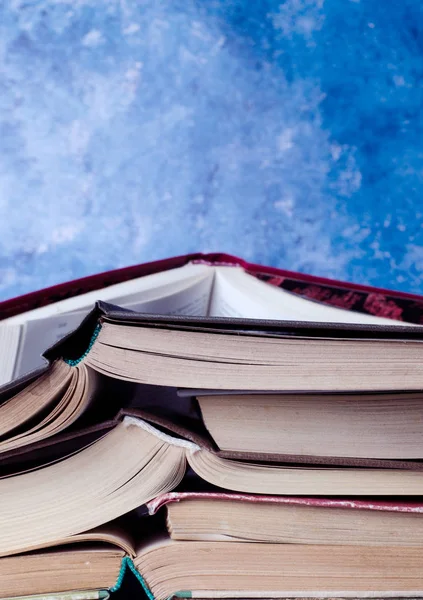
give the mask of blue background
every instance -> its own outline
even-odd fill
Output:
[[[212,0],[6,0],[0,4],[0,299],[91,273],[166,256],[200,250],[232,252],[247,259],[301,271],[423,293],[421,278],[423,262],[423,124],[422,101],[423,55],[423,10],[420,0],[288,0],[284,1]]]

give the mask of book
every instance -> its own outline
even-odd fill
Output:
[[[413,327],[292,322],[286,321],[159,316],[132,312],[99,302],[96,309],[75,333],[46,354],[50,359],[65,357],[69,364],[87,366],[110,377],[147,384],[212,389],[295,391],[358,391],[421,390],[421,358],[423,331],[420,327]]]
[[[422,597],[421,563],[423,556],[421,549],[411,547],[399,548],[387,546],[376,553],[372,547],[274,544],[207,542],[178,542],[165,538],[153,541],[139,552],[134,562],[155,599],[162,600],[170,597],[183,598],[256,598],[320,597]]]
[[[0,593],[2,598],[34,598],[34,600],[87,600],[106,600],[110,595],[108,590],[114,586],[118,578],[125,552],[113,545],[99,544],[77,547],[67,550],[62,550],[56,547],[43,551],[34,552],[23,555],[8,556],[0,559]]]
[[[149,515],[155,515],[158,511],[166,510],[166,522],[169,535],[173,540],[186,541],[208,541],[277,543],[292,544],[358,545],[375,546],[423,546],[423,507],[421,503],[383,501],[379,500],[339,499],[308,497],[251,495],[222,492],[171,492],[157,497],[147,504]]]
[[[144,524],[145,518],[134,512],[125,526],[116,524],[60,540],[53,546],[10,556],[0,559],[0,590],[2,594],[30,594],[69,590],[83,582],[88,588],[101,586],[111,592],[119,591],[126,571],[131,571],[141,588],[132,590],[132,598],[144,590],[146,597],[161,600],[172,597],[215,597],[244,598],[304,596],[352,596],[356,597],[393,596],[423,596],[420,566],[423,549],[421,530],[423,519],[423,505],[419,503],[403,503],[305,498],[179,492],[160,496],[148,504],[150,519],[156,519],[153,529]],[[169,533],[157,519],[164,506],[168,512],[167,524]],[[191,519],[187,516],[191,509],[195,511]],[[329,522],[331,526],[329,533],[325,528]],[[272,520],[276,530],[271,529]]]
[[[85,413],[66,427],[66,422],[58,426],[43,427],[43,423],[60,423],[60,412],[56,409],[61,400],[53,401],[39,418],[34,410],[37,405],[32,398],[48,394],[48,378],[44,376],[34,380],[22,388],[22,383],[8,387],[0,397],[0,417],[7,417],[9,403],[21,408],[19,434],[12,428],[9,433],[5,426],[0,443],[0,476],[7,476],[23,470],[32,470],[80,451],[113,429],[126,415],[140,418],[163,431],[190,441],[210,453],[224,459],[301,465],[366,467],[382,469],[403,469],[418,471],[423,468],[423,462],[418,458],[405,460],[395,456],[395,452],[388,453],[395,458],[371,458],[363,452],[354,435],[350,435],[351,453],[342,455],[342,448],[336,444],[325,455],[309,454],[313,450],[321,449],[327,440],[346,443],[350,417],[346,411],[343,426],[344,435],[341,440],[322,429],[320,440],[311,438],[304,453],[292,454],[280,452],[288,448],[283,447],[284,433],[282,429],[275,434],[278,446],[270,448],[268,444],[277,423],[275,415],[271,412],[260,421],[248,422],[249,411],[239,415],[237,439],[244,440],[250,435],[253,439],[250,446],[237,442],[232,442],[238,449],[234,450],[219,446],[209,430],[213,428],[205,411],[201,412],[198,400],[202,398],[198,390],[179,390],[170,387],[141,385],[96,376],[97,385],[92,394]],[[382,448],[392,443],[399,456],[404,454],[400,443],[395,446],[395,441],[408,431],[400,424],[408,422],[402,407],[418,406],[419,395],[412,393],[397,393],[395,397],[399,412],[398,429],[392,426],[390,430],[383,430],[383,438],[378,445]],[[382,393],[378,395],[383,410],[385,395],[389,401],[392,395]],[[361,395],[350,395],[350,402],[360,404]],[[365,431],[366,420],[365,413],[359,419]],[[228,414],[233,412],[230,398],[226,407]],[[307,394],[297,394],[299,405]],[[384,415],[382,410],[379,414],[380,423],[384,423]],[[419,421],[414,424],[414,431],[419,431]],[[325,398],[334,398],[335,404],[337,396],[329,395]],[[416,439],[411,429],[410,440]],[[375,398],[370,396],[370,407]],[[366,442],[366,430],[362,437]],[[418,438],[414,445],[418,449]],[[299,420],[298,429],[303,421]],[[414,414],[418,416],[417,408]]]
[[[376,554],[373,547],[345,546],[269,544],[211,542],[176,542],[167,537],[162,536],[142,545],[137,551],[133,563],[138,572],[142,574],[142,581],[151,598],[162,600],[172,597],[179,598],[275,598],[298,597],[422,597],[421,563],[423,555],[421,548],[409,547],[400,548],[387,546]],[[102,581],[110,581],[119,563],[116,559],[116,564]]]
[[[93,291],[97,294],[102,290],[116,284],[126,282],[153,274],[179,268],[191,263],[218,266],[239,266],[254,277],[295,294],[309,298],[328,305],[358,312],[417,324],[422,322],[423,300],[420,295],[385,289],[349,282],[338,281],[316,276],[248,262],[238,257],[222,253],[192,253],[101,273],[63,283],[1,302],[0,318],[5,319],[46,306],[51,306],[69,298],[75,298]]]
[[[36,600],[95,600],[106,600],[110,595],[109,590],[116,584],[121,570],[122,560],[127,556],[134,556],[134,541],[129,531],[117,522],[107,526],[56,540],[53,546],[44,544],[32,547],[31,551],[25,553],[5,556],[0,559],[0,597],[4,598],[11,597],[24,600],[30,597]]]
[[[291,445],[276,433],[277,445],[272,447],[270,434],[264,435],[267,445],[261,447],[260,436],[244,427],[234,444],[242,444],[230,449],[213,424],[213,403],[224,402],[227,411],[233,410],[240,397],[233,396],[230,403],[205,395],[199,401],[215,442],[222,451],[246,451],[250,441],[242,441],[242,435],[253,436],[258,446],[247,449],[252,454],[294,456],[331,456],[336,446],[338,457],[412,459],[419,459],[419,430],[415,428],[410,410],[406,414],[408,429],[401,429],[401,409],[409,403],[414,403],[415,422],[419,422],[419,395],[402,395],[403,390],[421,390],[421,367],[422,331],[421,327],[378,324],[320,323],[176,316],[148,316],[99,302],[98,308],[88,315],[78,330],[63,345],[60,341],[46,355],[52,364],[0,393],[0,454],[30,445],[66,430],[88,412],[94,398],[100,395],[100,374],[118,379],[156,385],[202,387],[207,391],[212,385],[226,391],[242,388],[246,391],[295,391],[297,429],[291,433]],[[342,420],[346,411],[365,406],[365,411],[358,409],[355,430],[354,420],[348,419],[349,434],[337,434],[346,445],[332,444],[328,435],[322,447],[310,445],[313,438],[306,431],[299,414],[301,402],[305,406],[304,416],[318,404],[311,396],[307,399],[300,393],[318,390],[329,392],[353,392],[349,409],[346,400],[337,401],[333,396],[326,407],[326,418]],[[209,291],[218,289],[217,280],[233,279],[264,286],[278,295],[281,291],[254,279],[238,267],[189,265],[147,276],[143,282],[144,290],[154,296],[158,288],[148,289],[150,278],[167,276],[169,272],[184,292],[193,293],[181,271],[191,273],[187,281],[194,279],[201,289],[203,305],[210,303]],[[360,401],[356,393],[370,390],[382,392],[386,389],[397,390],[397,395],[363,396]],[[50,317],[31,321],[50,332]],[[284,400],[277,401],[279,413],[289,400],[287,395]],[[301,448],[300,431],[307,440],[307,448]],[[88,300],[84,294],[75,298],[84,305]],[[354,439],[363,432],[362,444],[356,445]],[[319,414],[323,415],[323,396],[319,402]],[[349,311],[329,308],[334,311],[350,316]],[[198,306],[198,297],[192,298],[190,306]],[[259,294],[257,307],[266,306]],[[62,311],[53,303],[47,310]],[[408,444],[401,443],[403,434],[408,436]],[[321,305],[309,301],[313,310]],[[4,330],[13,327],[7,320]],[[375,408],[371,422],[370,406]],[[343,410],[335,415],[335,406]],[[247,421],[247,407],[242,407]],[[259,357],[253,350],[260,348]],[[260,421],[254,417],[256,428]],[[71,298],[61,303],[75,301]],[[394,427],[395,433],[387,435]]]
[[[92,370],[82,369],[78,372],[71,369],[65,362],[55,362],[49,372],[42,375],[31,384],[4,401],[0,405],[0,440],[0,453],[24,446],[53,435],[67,428],[85,412],[92,400],[96,375]]]
[[[200,391],[196,396],[201,411],[202,419],[216,446],[226,455],[234,455],[247,452],[250,457],[267,455],[267,457],[292,455],[296,456],[345,457],[413,460],[423,458],[423,396],[421,392],[409,393],[348,394],[308,393],[233,393],[229,394],[224,392],[208,394]],[[235,429],[238,435],[233,435]]]
[[[375,553],[374,548],[366,546],[340,546],[289,544],[260,544],[245,542],[193,542],[173,541],[164,535],[141,544],[132,560],[122,556],[121,551],[111,548],[83,548],[66,551],[52,550],[48,553],[36,553],[0,559],[0,592],[15,597],[23,590],[27,591],[49,589],[41,595],[50,594],[57,586],[60,597],[70,586],[76,589],[83,583],[94,588],[100,584],[113,592],[118,588],[123,559],[127,559],[123,564],[130,564],[141,583],[136,594],[141,595],[143,589],[147,597],[162,600],[169,598],[261,598],[312,597],[423,597],[422,586],[421,564],[423,553],[421,548],[388,546]],[[99,598],[108,597],[98,593]]]
[[[138,418],[127,416],[120,423],[92,444],[64,459],[21,474],[0,479],[0,556],[20,552],[47,545],[105,524],[149,502],[162,494],[176,489],[183,482],[188,464],[198,479],[209,483],[214,489],[229,490],[250,494],[322,496],[385,496],[410,497],[423,495],[423,471],[403,469],[312,467],[248,462],[223,459],[187,440],[171,436]]]
[[[71,366],[88,366],[96,371],[115,378],[149,384],[200,388],[266,390],[342,391],[421,390],[421,355],[423,330],[419,327],[314,323],[244,319],[226,319],[191,317],[164,317],[132,312],[100,302],[76,332],[46,354],[49,359],[65,357]]]
[[[262,277],[253,276],[254,265],[242,267],[238,259],[230,267],[228,263],[189,263],[163,270],[84,293],[15,314],[18,307],[27,309],[31,304],[20,301],[0,303],[0,317],[3,321],[0,331],[0,384],[16,378],[42,365],[41,353],[78,326],[90,310],[96,300],[103,300],[135,311],[161,314],[274,319],[351,323],[386,324],[394,325],[398,318],[404,327],[408,323],[402,320],[400,312],[388,313],[388,318],[351,310],[351,302],[345,307],[328,305],[264,282]],[[94,284],[88,280],[83,285],[90,289]],[[44,295],[47,299],[53,293],[46,289]],[[34,299],[32,305],[38,304]]]

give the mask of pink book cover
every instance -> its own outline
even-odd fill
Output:
[[[146,505],[149,515],[154,515],[159,509],[168,504],[175,502],[194,500],[202,500],[237,501],[266,504],[267,503],[283,505],[310,506],[325,508],[333,508],[395,512],[410,513],[423,513],[423,502],[405,502],[370,500],[342,499],[316,498],[277,496],[254,495],[231,493],[197,492],[170,492],[158,496]]]

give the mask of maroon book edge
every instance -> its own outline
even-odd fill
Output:
[[[423,304],[423,298],[418,295],[358,284],[339,281],[248,262],[240,258],[223,253],[212,253],[208,254],[194,253],[155,261],[123,268],[105,272],[63,283],[7,300],[0,303],[0,320],[71,297],[76,296],[136,278],[180,267],[190,262],[220,265],[238,265],[252,273],[287,278],[304,283],[340,288],[349,291],[378,294]]]

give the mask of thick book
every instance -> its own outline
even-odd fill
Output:
[[[192,253],[101,273],[67,282],[4,301],[0,305],[0,318],[5,319],[40,308],[48,306],[92,292],[96,294],[115,285],[133,281],[147,276],[180,268],[190,264],[201,264],[210,266],[237,266],[259,279],[290,292],[331,306],[375,316],[419,324],[423,322],[423,298],[419,295],[320,277],[278,268],[252,263],[238,257],[222,253]]]
[[[0,383],[20,376],[42,365],[41,355],[43,351],[79,325],[96,300],[103,300],[141,312],[187,315],[214,316],[356,323],[421,323],[423,312],[423,301],[418,296],[328,280],[268,267],[247,263],[239,258],[218,254],[203,255],[193,254],[97,275],[54,287],[0,303],[0,318],[6,326],[0,327]]]
[[[0,479],[0,555],[22,552],[99,527],[128,513],[164,494],[184,487],[191,489],[203,481],[216,491],[279,496],[294,495],[332,497],[401,497],[408,502],[411,495],[417,499],[423,495],[423,472],[397,469],[314,467],[247,462],[223,459],[190,441],[168,435],[140,418],[125,416],[122,421],[92,444],[61,460],[21,474]],[[197,476],[189,478],[188,467]]]
[[[150,516],[145,518],[134,512],[124,522],[118,522],[57,541],[53,547],[36,549],[0,559],[0,594],[22,595],[67,590],[83,584],[87,588],[99,588],[115,592],[121,588],[126,572],[131,572],[135,583],[130,597],[141,597],[142,592],[150,599],[165,600],[170,597],[227,598],[245,598],[305,596],[312,597],[396,597],[423,596],[423,579],[420,566],[423,555],[423,504],[409,503],[242,495],[207,493],[177,493],[160,495],[147,505]],[[158,517],[167,510],[167,523]]]
[[[51,348],[45,355],[50,360],[63,358],[71,366],[84,365],[111,377],[143,383],[208,389],[247,390],[301,390],[342,391],[421,390],[421,352],[423,336],[423,327],[401,324],[375,324],[292,321],[269,319],[150,315],[122,308],[98,301],[96,309],[89,314],[75,332]]]
[[[149,516],[155,515],[161,511],[166,510],[166,523],[169,534],[173,540],[238,542],[245,541],[267,543],[388,546],[423,546],[423,506],[421,502],[399,502],[377,500],[343,499],[285,496],[250,495],[237,493],[200,491],[192,492],[177,491],[160,495],[146,504]]]
[[[17,600],[33,600],[107,600],[110,596],[110,591],[118,580],[122,561],[126,555],[124,551],[114,544],[101,543],[93,544],[78,544],[76,541],[70,550],[64,550],[56,546],[48,549],[22,555],[10,556],[0,559],[0,598],[13,598]]]
[[[123,574],[131,570],[138,583],[138,589],[134,585],[128,598],[148,598],[152,600],[166,600],[170,598],[317,598],[404,598],[423,597],[423,578],[421,572],[423,548],[389,546],[377,548],[366,546],[341,546],[236,542],[175,541],[164,534],[146,541],[135,549],[134,557],[130,558],[117,548],[104,546],[100,548],[77,548],[67,551],[53,550],[0,559],[0,593],[7,597],[34,595],[32,590],[52,596],[52,591],[58,586],[59,598],[71,585],[77,590],[81,585],[104,586],[113,594],[121,589]]]
[[[276,457],[296,456],[304,460],[308,456],[327,458],[353,457],[363,459],[421,460],[423,456],[423,396],[422,392],[396,393],[312,393],[288,392],[284,393],[266,392],[249,393],[220,391],[211,392],[186,390],[187,396],[196,398],[204,425],[222,456],[248,455],[251,459],[266,456],[269,461]]]

